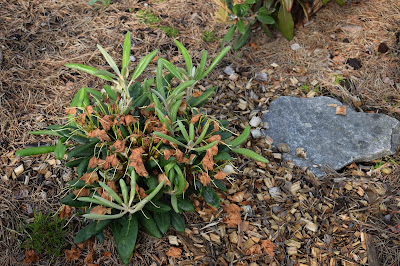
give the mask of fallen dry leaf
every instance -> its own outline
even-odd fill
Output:
[[[200,119],[201,115],[200,113],[196,115],[191,118],[191,123],[194,124]]]
[[[215,174],[214,178],[218,180],[222,180],[225,179],[227,174],[223,171],[222,170],[220,171],[216,174]]]
[[[274,245],[272,241],[268,239],[269,240],[261,240],[261,244],[264,249],[270,257],[273,257],[275,255],[274,250],[275,249]]]
[[[238,192],[233,195],[233,196],[227,198],[231,199],[231,200],[239,203],[243,201],[245,192],[241,191],[242,192]]]
[[[65,252],[66,261],[69,262],[77,260],[80,258],[80,250],[76,248],[71,248],[70,250],[66,249]]]
[[[72,208],[70,206],[66,205],[64,205],[61,210],[59,214],[59,217],[62,219],[69,217],[70,217]]]
[[[331,107],[337,107],[339,105],[335,104],[329,104],[326,106]]]
[[[107,208],[99,205],[95,207],[89,212],[92,214],[97,214],[102,215],[107,214],[105,213],[111,214],[111,208]]]
[[[346,106],[345,106],[341,105],[343,106],[338,106],[336,109],[336,114],[339,115],[346,116]]]
[[[209,176],[206,172],[202,172],[202,173],[198,175],[198,178],[203,185],[203,186],[207,186],[211,181],[211,180]]]
[[[181,256],[182,250],[180,248],[174,247],[170,247],[168,251],[166,253],[167,256],[174,258],[180,258]]]
[[[141,154],[144,153],[144,149],[141,147],[131,150],[131,154],[129,158],[130,160],[130,164],[128,165],[134,167],[138,175],[145,177],[149,175],[148,174],[147,170],[146,170],[142,160]]]
[[[34,250],[26,250],[25,253],[25,257],[24,262],[27,263],[34,263],[39,261],[39,255],[36,254]]]
[[[121,153],[125,151],[125,141],[120,140],[116,140],[114,144],[110,147],[110,150],[115,149],[115,152]]]
[[[240,212],[241,210],[239,206],[235,204],[231,203],[227,209],[227,215],[224,220],[224,221],[228,226],[229,227],[233,228],[241,224],[241,217]]]
[[[170,186],[171,188],[171,183],[167,177],[165,173],[161,173],[163,174],[159,174],[158,177],[158,181],[159,183],[164,180],[165,180],[165,185]]]
[[[96,172],[90,172],[92,173],[87,173],[83,175],[81,175],[83,176],[79,179],[82,180],[87,184],[91,185],[92,184],[96,181],[98,181],[98,176]]]

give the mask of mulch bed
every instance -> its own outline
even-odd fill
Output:
[[[183,61],[169,36],[159,27],[173,27],[179,31],[178,38],[198,61],[203,48],[215,57],[221,47],[219,41],[205,42],[202,38],[203,31],[214,31],[217,37],[222,37],[227,27],[214,23],[212,13],[215,8],[212,2],[175,0],[153,1],[115,1],[108,7],[89,7],[85,1],[16,0],[0,3],[0,182],[0,265],[19,265],[30,257],[19,245],[26,236],[22,225],[33,221],[33,210],[55,214],[63,208],[58,201],[68,192],[65,183],[73,177],[73,172],[50,155],[22,158],[14,157],[14,151],[25,146],[54,144],[52,137],[31,136],[27,133],[66,119],[64,111],[76,91],[83,86],[99,87],[102,83],[87,75],[66,69],[63,65],[70,62],[83,63],[101,68],[106,65],[96,48],[98,42],[116,59],[120,57],[125,31],[132,31],[134,47],[131,52],[138,60],[152,50],[159,49],[159,55],[180,65]],[[259,164],[241,157],[235,163],[238,173],[227,183],[229,190],[221,195],[223,202],[219,210],[211,209],[200,198],[193,198],[196,211],[185,215],[187,226],[185,235],[171,230],[160,240],[141,233],[132,260],[132,265],[155,265],[166,264],[195,265],[400,265],[400,259],[400,171],[398,154],[375,162],[352,164],[339,173],[328,169],[326,177],[318,180],[306,171],[280,160],[280,154],[268,138],[250,140],[244,145],[269,158],[270,164]],[[349,104],[358,110],[385,113],[400,119],[400,66],[399,62],[400,8],[396,0],[377,0],[373,1],[352,1],[342,8],[332,3],[322,9],[303,27],[297,30],[294,40],[288,42],[278,35],[273,41],[268,39],[256,28],[250,43],[238,52],[229,54],[213,72],[199,86],[199,90],[218,85],[215,96],[206,107],[209,113],[231,121],[233,132],[240,132],[253,116],[261,116],[273,99],[283,95],[306,97],[329,95]],[[38,265],[80,265],[92,263],[100,265],[120,265],[111,235],[107,233],[104,245],[94,240],[79,246],[73,245],[73,237],[83,224],[80,218],[73,215],[68,219],[67,250],[76,250],[78,259],[67,262],[65,256],[56,258],[40,253]],[[139,10],[151,11],[160,21],[148,26],[134,14]],[[165,255],[172,247],[182,250],[180,259]],[[223,72],[229,66],[235,71],[229,76]],[[256,78],[258,73],[267,74],[267,80]],[[296,43],[302,47],[295,51],[289,47]]]

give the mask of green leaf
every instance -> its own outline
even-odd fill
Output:
[[[104,235],[102,231],[98,233],[95,235],[95,236],[98,241],[102,244],[103,244],[105,239],[104,236]]]
[[[250,35],[252,23],[248,23],[244,34],[238,36],[235,40],[233,44],[233,48],[234,50],[238,50],[245,45]]]
[[[336,0],[337,4],[340,4],[338,5],[343,6],[344,5],[346,1],[344,0]]]
[[[103,87],[110,99],[115,100],[117,99],[117,95],[116,94],[109,85],[104,85]]]
[[[111,224],[111,227],[119,256],[120,256],[121,260],[124,264],[128,264],[134,250],[136,242],[138,230],[138,221],[135,215],[125,215]]]
[[[212,95],[214,92],[216,88],[217,87],[211,87],[204,92],[198,97],[193,97],[188,101],[188,105],[189,105],[192,107],[200,107],[209,100]]]
[[[69,63],[64,65],[66,66],[66,67],[74,69],[85,72],[87,73],[103,79],[109,81],[113,81],[113,79],[107,76],[93,74],[99,70],[93,67],[89,66],[88,66],[81,64]]]
[[[237,26],[235,25],[233,26],[232,26],[224,36],[222,40],[221,46],[223,47],[225,43],[226,42],[230,42],[232,40],[234,33],[236,30]]]
[[[150,213],[146,210],[143,210],[142,208],[142,212],[138,212],[138,218],[139,222],[146,232],[152,236],[157,238],[161,238],[162,236],[154,219]]]
[[[67,205],[73,207],[85,207],[89,205],[91,204],[87,202],[82,202],[77,200],[75,195],[74,193],[70,193],[61,199],[61,204]]]
[[[200,78],[201,76],[204,72],[206,64],[207,58],[207,52],[205,49],[202,53],[200,64],[197,70],[198,72],[198,73],[195,78],[197,80],[199,80],[199,76]]]
[[[233,159],[228,152],[220,152],[212,158],[216,161],[228,161],[233,160]]]
[[[18,150],[15,154],[15,155],[20,156],[27,156],[43,154],[47,153],[54,152],[56,148],[56,146],[43,146],[39,147],[35,147]]]
[[[66,167],[75,167],[79,165],[82,161],[86,159],[87,158],[78,158],[80,159],[73,160],[66,163],[65,164]]]
[[[226,188],[225,184],[218,180],[214,179],[213,178],[212,183],[213,185],[219,189],[223,191],[227,191],[227,186]]]
[[[165,234],[169,228],[171,223],[170,213],[168,212],[154,212],[153,215],[156,222],[158,228],[162,234]]]
[[[167,135],[160,132],[153,132],[153,134],[160,138],[165,139],[171,142],[181,146],[186,147],[186,145],[185,145],[179,141],[170,136]]]
[[[127,71],[128,71],[128,67],[130,62],[131,44],[130,32],[127,32],[124,40],[123,47],[122,66],[122,73],[124,77]]]
[[[178,40],[174,40],[174,41],[181,53],[184,58],[187,69],[187,72],[190,77],[191,72],[193,67],[192,60],[187,50]]]
[[[261,23],[266,24],[274,24],[275,22],[275,20],[269,14],[269,13],[265,7],[264,6],[260,8],[257,13],[257,18]]]
[[[115,72],[116,74],[120,76],[121,74],[115,62],[111,57],[105,50],[105,49],[98,44],[97,47],[99,49],[103,56],[106,60],[110,66]]]
[[[81,161],[77,167],[76,171],[79,178],[87,171],[88,165],[91,157],[87,157],[85,158]]]
[[[59,133],[53,130],[41,130],[37,131],[30,131],[29,133],[33,135],[46,135],[61,136]]]
[[[103,230],[111,221],[112,220],[110,220],[99,221],[101,222],[94,221],[92,222],[87,226],[80,230],[77,234],[74,239],[74,243],[80,243],[85,241],[92,237],[92,236],[97,234]]]
[[[239,34],[244,34],[246,30],[243,20],[239,19],[236,24],[237,27],[239,32],[241,33]]]
[[[56,158],[60,160],[64,158],[63,157],[66,151],[66,145],[65,147],[64,143],[66,139],[67,138],[63,137],[58,140],[56,147],[54,151]]]
[[[163,62],[163,66],[174,76],[179,80],[183,80],[182,75],[180,73],[173,64],[166,60],[162,58],[158,59],[161,60]]]
[[[117,193],[104,183],[100,181],[99,180],[99,185],[116,201],[120,204],[122,205],[123,203],[122,199],[121,199]]]
[[[325,5],[329,3],[331,1],[329,0],[322,0],[323,5]]]
[[[245,16],[247,12],[250,8],[250,6],[246,4],[237,4],[233,6],[232,10],[235,14],[237,17],[241,17]]]
[[[142,58],[136,67],[133,73],[131,78],[131,82],[137,79],[139,76],[146,68],[152,60],[156,55],[158,51],[159,50],[156,50],[154,51]]]
[[[250,132],[251,127],[249,126],[247,126],[241,134],[236,138],[230,142],[229,142],[226,144],[234,148],[245,142],[248,139]]]
[[[236,149],[232,149],[232,151],[238,154],[240,154],[255,160],[265,163],[269,163],[269,161],[265,158],[251,150],[244,148],[234,148]]]
[[[171,223],[174,229],[180,232],[184,233],[185,231],[185,224],[184,220],[180,214],[172,210],[172,211],[168,212],[170,213],[171,221]]]
[[[86,87],[84,87],[85,90],[89,93],[90,93],[95,96],[99,98],[100,100],[102,97],[101,91],[100,93],[99,91]]]
[[[292,8],[294,0],[282,0],[282,3],[285,8],[287,11],[288,12],[290,12]]]
[[[97,141],[82,145],[76,146],[73,150],[69,152],[67,160],[69,160],[73,157],[80,157],[89,156],[94,154],[94,148],[96,144],[97,144],[99,140],[97,140]]]
[[[229,51],[231,48],[232,47],[228,46],[221,51],[213,61],[206,71],[200,76],[198,80],[202,79],[203,78],[208,75],[211,71],[225,56]],[[249,24],[250,26],[250,23]]]
[[[189,212],[193,212],[194,210],[193,204],[189,201],[189,200],[178,197],[177,198],[177,202],[179,209],[181,209],[183,211]]]
[[[278,27],[284,37],[288,40],[292,40],[294,36],[294,22],[291,13],[287,11],[285,7],[282,4],[278,12]]]
[[[167,204],[163,202],[157,201],[153,201],[145,205],[145,208],[150,211],[155,213],[156,212],[169,212],[171,209],[171,207]]]
[[[207,186],[205,186],[202,191],[202,195],[207,204],[214,208],[219,208],[220,206],[220,199],[218,195],[211,187]]]

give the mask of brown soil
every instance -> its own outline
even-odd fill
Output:
[[[218,37],[222,37],[227,28],[213,21],[215,7],[211,1],[176,0],[152,1],[115,1],[108,7],[89,7],[86,1],[15,0],[0,2],[0,178],[0,265],[19,265],[26,259],[24,250],[18,246],[26,236],[22,224],[32,222],[33,210],[55,214],[62,208],[59,201],[67,192],[65,184],[73,173],[50,155],[22,158],[15,157],[14,152],[23,146],[54,143],[54,138],[28,135],[28,131],[44,129],[48,125],[65,121],[65,110],[76,91],[83,86],[100,87],[100,81],[88,75],[67,69],[62,65],[72,62],[104,68],[106,64],[96,49],[96,44],[100,44],[116,59],[120,58],[125,31],[131,31],[134,45],[131,52],[138,60],[154,49],[159,49],[159,55],[178,64],[183,62],[173,42],[158,26],[168,26],[179,30],[178,37],[197,61],[202,50],[207,49],[211,58],[219,52],[220,41],[206,42],[202,39],[202,31],[215,31]],[[133,265],[179,264],[188,265],[365,265],[400,265],[400,223],[399,208],[400,204],[398,155],[374,162],[353,165],[338,173],[334,172],[323,180],[315,180],[303,170],[283,162],[269,152],[265,141],[252,139],[246,145],[267,156],[271,163],[265,166],[240,158],[235,163],[241,172],[235,177],[227,193],[222,194],[225,208],[210,210],[200,199],[196,201],[196,212],[186,215],[188,232],[182,235],[170,229],[167,235],[178,236],[179,246],[183,251],[181,259],[173,259],[165,255],[171,245],[167,236],[157,241],[144,233],[140,234],[132,261]],[[262,113],[274,98],[284,95],[308,96],[329,95],[353,105],[357,110],[384,113],[400,119],[400,66],[399,62],[400,42],[400,7],[396,0],[376,0],[372,1],[350,1],[342,8],[332,3],[322,9],[297,31],[294,40],[288,42],[278,34],[276,39],[267,39],[259,29],[255,29],[249,44],[236,53],[230,53],[203,83],[204,87],[218,85],[217,93],[207,107],[210,113],[231,121],[233,131],[239,132],[252,116]],[[110,232],[106,232],[105,244],[94,241],[94,263],[101,265],[120,265]],[[64,256],[57,258],[41,254],[39,264],[66,265],[82,265],[89,252],[88,247],[81,247],[81,259],[68,263]],[[226,208],[233,203],[241,207],[241,225],[229,229]],[[73,216],[68,221],[67,249],[74,247],[73,238],[83,223],[79,217]],[[161,21],[153,25],[146,25],[135,14],[139,9],[153,12]],[[268,73],[268,80],[264,83],[253,78],[258,71]],[[222,72],[229,64],[238,75],[229,77]],[[281,195],[271,198],[270,187],[281,187]],[[25,169],[18,177],[12,171],[22,164]],[[272,242],[272,255],[263,245],[268,240]],[[289,46],[297,42],[302,47],[294,52]],[[383,49],[381,43],[385,43],[390,50],[382,54]],[[239,104],[241,99],[247,104],[244,108]],[[294,190],[294,184],[300,184],[300,190]],[[105,255],[108,250],[112,256]]]

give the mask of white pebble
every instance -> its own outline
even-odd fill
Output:
[[[231,75],[235,73],[235,72],[231,66],[227,66],[224,70],[224,73],[228,75]]]
[[[255,138],[261,138],[263,134],[262,135],[262,131],[258,128],[251,130],[252,137]]]
[[[133,62],[137,61],[136,60],[136,57],[132,55],[130,57],[130,61]]]
[[[258,127],[262,121],[260,117],[256,116],[253,116],[250,121],[249,123],[251,127]]]
[[[294,51],[295,51],[301,48],[301,46],[297,43],[295,43],[291,45],[291,49]]]
[[[233,167],[234,166],[227,164],[229,165],[227,165],[223,168],[223,172],[228,175],[236,173]]]

